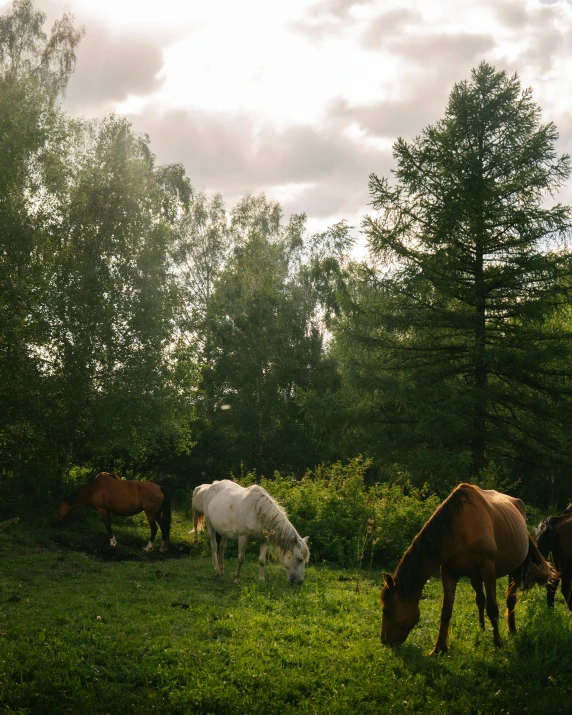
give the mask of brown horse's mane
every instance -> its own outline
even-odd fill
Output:
[[[545,559],[547,558],[553,548],[554,536],[555,536],[552,523],[552,517],[548,517],[541,521],[536,530],[536,541],[537,547]]]
[[[414,539],[409,548],[405,553],[398,565],[394,575],[396,586],[401,596],[406,597],[422,589],[425,583],[424,568],[428,562],[438,565],[442,546],[447,537],[451,536],[451,531],[455,516],[460,512],[464,504],[471,502],[470,495],[471,485],[462,483],[439,506]]]

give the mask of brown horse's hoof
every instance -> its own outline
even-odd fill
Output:
[[[429,653],[429,656],[433,656],[446,655],[448,654],[448,647],[436,646],[435,646],[433,650]]]

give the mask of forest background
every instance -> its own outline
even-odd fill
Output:
[[[28,0],[16,0],[0,21],[0,515],[12,516],[15,504],[56,502],[71,482],[109,469],[131,478],[152,478],[184,495],[197,484],[223,478],[276,479],[276,473],[295,481],[335,463],[359,463],[360,480],[444,497],[461,480],[505,489],[542,508],[570,502],[572,387],[570,208],[557,203],[557,191],[570,175],[570,157],[555,152],[556,126],[543,123],[530,89],[484,62],[453,88],[442,119],[409,142],[400,139],[394,144],[395,173],[389,178],[369,177],[373,213],[362,221],[369,254],[360,262],[353,257],[354,230],[344,221],[314,236],[307,233],[304,215],[284,216],[279,204],[261,195],[246,195],[234,207],[194,189],[181,164],[156,165],[151,138],[139,134],[119,115],[93,122],[68,116],[60,105],[83,33],[68,13],[46,31],[44,15]]]

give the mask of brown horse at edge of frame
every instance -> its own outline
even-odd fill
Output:
[[[572,505],[569,505],[560,515],[549,517],[540,522],[536,530],[536,540],[539,550],[545,558],[551,556],[558,575],[547,584],[547,606],[554,609],[555,594],[561,581],[561,591],[568,607],[572,612],[572,599],[571,595],[572,585]]]
[[[132,516],[144,511],[151,529],[150,539],[144,551],[152,552],[158,524],[161,530],[162,538],[161,552],[168,548],[171,523],[171,501],[170,494],[165,488],[151,482],[124,480],[114,473],[101,472],[92,480],[62,501],[52,516],[52,523],[58,523],[68,516],[73,509],[84,506],[91,506],[99,513],[107,529],[112,547],[117,546],[117,541],[112,531],[111,522],[111,514],[119,516]]]
[[[529,588],[535,583],[546,583],[553,575],[552,568],[543,558],[527,530],[525,506],[521,500],[490,490],[483,490],[473,485],[463,483],[459,485],[437,509],[418,534],[402,558],[393,575],[384,573],[385,585],[381,593],[382,621],[381,642],[387,645],[403,643],[420,618],[419,603],[424,585],[440,565],[443,588],[443,597],[439,635],[431,655],[448,651],[449,627],[457,583],[460,576],[468,576],[475,591],[480,627],[485,629],[484,610],[493,625],[493,641],[498,648],[502,643],[498,627],[499,613],[496,596],[496,578],[508,574],[509,582],[506,594],[508,633],[516,632],[514,610],[518,587]]]

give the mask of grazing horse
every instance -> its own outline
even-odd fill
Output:
[[[551,554],[554,565],[559,574],[547,584],[547,605],[553,609],[556,592],[561,578],[561,590],[568,607],[572,611],[571,587],[572,583],[572,505],[564,510],[561,515],[547,518],[540,522],[536,530],[537,544],[539,550],[546,559]]]
[[[499,610],[496,597],[496,578],[509,575],[509,585],[506,593],[508,632],[516,631],[514,612],[517,587],[530,588],[534,582],[546,583],[551,576],[551,568],[541,555],[527,530],[525,519],[525,508],[522,501],[492,490],[484,490],[469,484],[460,484],[437,509],[418,534],[402,558],[393,575],[383,574],[385,584],[381,593],[382,621],[381,641],[385,644],[403,643],[420,618],[419,603],[423,588],[432,573],[440,566],[444,594],[438,638],[432,654],[448,651],[449,625],[459,576],[468,576],[475,591],[481,629],[485,627],[484,614],[485,608],[493,627],[494,645],[501,646],[501,640],[498,628]]]
[[[150,540],[144,550],[148,552],[152,552],[158,523],[161,529],[162,537],[161,552],[167,549],[171,523],[171,501],[169,493],[165,488],[150,482],[130,480],[123,480],[114,473],[101,472],[95,478],[79,489],[61,503],[52,516],[52,522],[58,523],[68,516],[73,509],[84,506],[90,506],[98,511],[107,529],[112,547],[117,546],[117,541],[112,531],[110,515],[131,516],[144,511],[151,528]]]
[[[192,510],[194,533],[194,542],[197,543],[198,539],[198,532],[202,527],[204,523],[204,514],[203,499],[205,491],[212,485],[208,484],[203,484],[198,486],[193,490],[192,503]],[[217,483],[217,481],[212,483]]]
[[[239,583],[241,566],[244,560],[248,540],[261,540],[259,560],[259,580],[264,580],[264,568],[268,547],[272,546],[277,557],[285,569],[290,583],[299,584],[303,582],[305,566],[309,558],[308,537],[301,538],[287,517],[285,512],[265,490],[257,485],[245,488],[229,480],[222,480],[209,486],[203,496],[203,506],[206,525],[210,540],[215,575],[219,576],[223,574],[225,542],[229,538],[238,541],[237,569],[234,578],[235,583]]]

